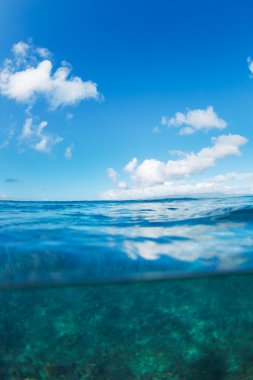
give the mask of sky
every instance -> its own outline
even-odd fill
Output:
[[[40,200],[143,199],[182,196],[253,194],[253,171],[252,162],[253,140],[253,1],[156,0],[103,1],[99,0],[21,0],[0,1],[0,160],[1,164],[0,195],[1,199]]]

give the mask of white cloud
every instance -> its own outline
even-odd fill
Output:
[[[74,144],[72,144],[65,149],[65,153],[64,154],[67,159],[71,159],[72,157]]]
[[[44,153],[51,153],[53,146],[57,144],[63,140],[60,136],[55,136],[51,134],[43,132],[48,124],[46,121],[43,121],[37,125],[34,124],[32,118],[27,118],[23,126],[22,133],[20,137],[20,143],[24,143],[32,149]]]
[[[40,57],[45,58],[47,58],[51,56],[51,55],[50,51],[46,48],[42,48],[38,47],[40,48],[36,48],[36,51]]]
[[[53,63],[48,59],[43,59],[49,57],[50,53],[46,48],[36,48],[23,42],[19,42],[13,46],[14,58],[5,61],[0,73],[0,92],[2,95],[20,102],[29,103],[34,102],[39,96],[44,97],[52,108],[56,108],[60,106],[74,105],[82,100],[91,99],[98,99],[99,95],[96,83],[89,81],[83,81],[79,76],[71,76],[71,71],[70,66],[65,63],[53,72]]]
[[[111,167],[107,169],[107,171],[108,177],[114,181],[117,179],[118,175],[118,174],[114,168]]]
[[[176,160],[170,160],[167,162],[160,161],[155,159],[147,159],[133,169],[131,172],[132,179],[138,183],[144,185],[153,185],[164,182],[173,178],[182,178],[191,174],[196,174],[201,173],[210,167],[214,166],[217,160],[227,156],[235,156],[240,154],[239,147],[247,142],[247,140],[244,136],[228,134],[230,135],[223,135],[212,139],[213,145],[214,146],[203,148],[197,153],[186,153],[184,158]]]
[[[217,176],[210,179],[196,182],[192,180],[190,176],[202,173],[211,167],[215,165],[216,161],[228,156],[238,156],[240,153],[240,146],[244,145],[247,141],[245,137],[238,135],[222,135],[216,138],[212,138],[213,145],[210,147],[203,148],[197,153],[174,152],[181,157],[176,160],[170,160],[165,162],[154,159],[148,159],[138,164],[136,157],[125,166],[124,170],[128,169],[129,174],[135,185],[131,188],[120,188],[107,191],[102,196],[102,198],[109,199],[137,199],[158,198],[170,196],[178,196],[198,194],[212,194],[219,193],[226,194],[253,193],[253,173],[246,173],[242,174],[234,173],[229,173],[225,175]]]
[[[172,118],[168,119],[167,117],[163,116],[160,123],[162,125],[166,125],[170,127],[175,127],[180,128],[180,134],[192,134],[200,130],[204,130],[207,131],[211,129],[218,129],[220,130],[226,128],[227,122],[219,117],[215,112],[212,106],[210,106],[206,109],[200,109],[190,110],[185,113],[177,112]]]
[[[127,187],[127,183],[124,181],[119,181],[117,184],[118,188],[122,189],[126,189]]]
[[[27,54],[29,47],[29,45],[28,44],[21,41],[13,45],[12,49],[13,53],[17,56],[25,56]]]
[[[44,93],[50,92],[50,84],[48,80],[52,67],[51,61],[46,60],[39,63],[37,67],[28,68],[22,71],[10,73],[12,72],[6,68],[0,74],[0,90],[3,95],[21,102],[28,102],[35,94]]]
[[[128,172],[132,173],[136,167],[138,163],[138,162],[137,158],[133,158],[124,168],[125,171]]]
[[[116,200],[134,200],[162,198],[169,197],[216,195],[240,195],[253,194],[253,172],[251,173],[228,173],[227,175],[217,176],[198,182],[192,180],[190,181],[169,181],[152,186],[140,187],[135,187],[127,189],[115,189],[109,190],[101,195],[101,199]]]

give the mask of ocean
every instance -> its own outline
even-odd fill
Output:
[[[24,202],[0,201],[0,378],[6,380],[64,380],[94,380],[253,380],[253,196],[223,198],[184,198],[149,201],[98,202]]]

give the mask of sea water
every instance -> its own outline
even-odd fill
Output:
[[[253,197],[248,197],[233,198],[171,199],[161,201],[125,202],[0,202],[0,379],[7,380],[89,379],[192,380],[253,380]]]

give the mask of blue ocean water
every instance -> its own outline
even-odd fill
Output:
[[[61,379],[70,380],[100,379],[177,380],[253,380],[253,197],[232,198],[176,199],[136,202],[0,202],[0,379],[9,380]]]
[[[165,278],[202,274],[251,270],[253,266],[253,197],[242,197],[238,198],[192,199],[170,199],[159,201],[129,202],[0,202],[0,265],[1,269],[0,287],[51,284],[74,283],[103,280],[108,281]]]

